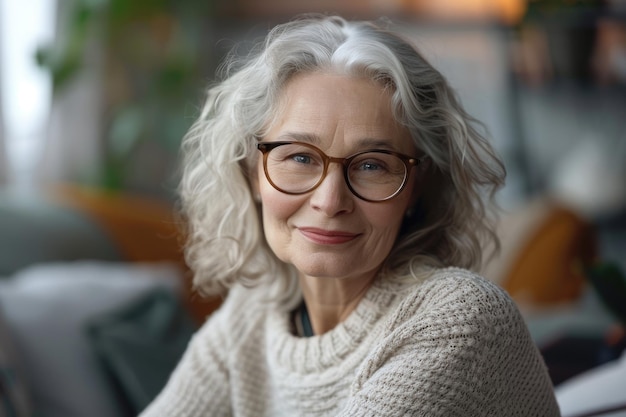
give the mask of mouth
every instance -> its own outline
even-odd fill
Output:
[[[360,236],[360,234],[342,231],[329,230],[307,227],[297,228],[305,238],[314,243],[324,245],[336,245],[349,242]]]

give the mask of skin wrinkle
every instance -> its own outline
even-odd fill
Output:
[[[280,260],[296,267],[315,333],[320,334],[333,328],[351,313],[371,285],[396,240],[405,213],[418,196],[415,177],[417,170],[413,170],[406,187],[399,195],[389,201],[374,203],[364,201],[353,195],[345,182],[342,166],[331,163],[325,180],[314,190],[300,196],[287,195],[276,190],[267,182],[259,154],[257,162],[256,182],[253,187],[261,197],[264,230],[270,247]],[[268,130],[263,141],[298,140],[313,143],[329,155],[344,157],[375,147],[385,148],[412,155],[416,153],[410,133],[393,118],[390,91],[365,78],[317,72],[295,76],[285,87],[281,99],[281,110]],[[354,233],[354,239],[346,243],[329,245],[313,242],[300,232],[301,226]]]

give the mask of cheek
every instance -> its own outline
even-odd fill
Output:
[[[400,207],[372,207],[366,214],[366,218],[370,228],[366,251],[370,254],[371,259],[379,262],[388,255],[397,239],[404,216],[404,213]]]
[[[279,192],[266,182],[265,184],[261,180],[259,190],[261,198],[262,219],[265,238],[267,243],[277,258],[286,263],[291,263],[292,231],[292,225],[290,221],[291,217],[297,212],[301,205],[298,198],[293,196],[289,196]]]
[[[404,217],[403,216],[403,212],[398,210],[382,210],[377,213],[371,213],[367,216],[369,224],[371,225],[373,234],[381,239],[395,241]]]
[[[297,210],[297,198],[287,195],[276,190],[265,180],[261,180],[259,187],[259,194],[262,206],[264,218],[271,219],[286,219]]]
[[[364,212],[366,212],[369,222],[375,229],[392,231],[399,229],[410,203],[411,197],[411,193],[405,193],[388,202],[384,203],[378,203],[364,208]]]
[[[284,194],[276,190],[266,181],[260,180],[259,192],[261,199],[261,205],[263,225],[266,238],[271,247],[276,250],[279,246],[283,246],[289,242],[290,238],[291,225],[290,221],[293,215],[299,210],[302,205],[302,198],[297,197]]]

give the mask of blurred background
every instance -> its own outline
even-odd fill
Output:
[[[27,341],[41,339],[41,327],[58,326],[64,313],[91,322],[98,316],[125,306],[104,303],[97,312],[91,299],[113,275],[127,284],[115,284],[143,300],[140,308],[126,310],[119,320],[156,323],[153,334],[139,338],[153,341],[138,349],[137,340],[124,339],[124,346],[135,346],[134,356],[102,336],[84,340],[82,320],[73,331],[82,338],[83,368],[105,362],[106,374],[97,385],[77,383],[73,390],[93,389],[82,397],[93,405],[104,392],[122,399],[120,406],[103,406],[101,415],[133,414],[155,394],[170,368],[149,362],[145,353],[175,341],[169,352],[177,352],[195,326],[219,304],[219,300],[204,301],[190,292],[175,213],[179,142],[195,118],[222,59],[235,47],[243,54],[274,25],[306,12],[338,13],[349,19],[390,19],[450,81],[469,113],[484,123],[509,172],[506,186],[497,198],[504,210],[499,230],[503,243],[502,254],[486,263],[482,273],[505,288],[518,302],[557,385],[618,359],[625,346],[626,289],[626,1],[622,0],[175,0],[0,0],[0,278],[0,320],[4,314],[16,346],[32,364],[47,357]],[[42,372],[26,365],[20,395],[13,393],[14,409],[54,409],[50,389],[62,396],[72,389],[49,385],[41,376]],[[160,333],[158,322],[150,322],[151,312],[166,309],[177,333]],[[75,274],[85,279],[81,304],[68,304],[65,284],[76,288]],[[161,295],[146,300],[147,289],[155,286],[177,295],[167,303]],[[82,415],[75,394],[60,415]],[[61,371],[58,364],[39,363],[53,376]],[[50,305],[43,303],[37,285],[44,285]],[[144,275],[169,275],[162,280],[142,280]],[[128,369],[143,383],[128,384]],[[76,355],[69,355],[64,367],[74,367]],[[160,265],[152,274],[140,269]],[[13,376],[11,384],[17,390],[19,378]],[[142,377],[158,381],[152,387]],[[121,371],[110,363],[124,363]],[[0,341],[0,371],[3,365]]]

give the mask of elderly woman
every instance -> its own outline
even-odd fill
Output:
[[[501,289],[469,271],[480,264],[483,244],[496,239],[489,221],[489,204],[504,178],[504,168],[487,141],[475,130],[474,121],[461,107],[444,78],[406,41],[385,29],[367,22],[349,22],[337,17],[304,18],[276,27],[248,60],[227,66],[228,76],[209,91],[204,110],[184,141],[185,167],[181,188],[182,205],[189,224],[187,259],[195,274],[194,285],[206,295],[229,291],[225,301],[196,334],[164,390],[144,412],[143,416],[556,416],[560,415],[545,366],[513,302]]]

